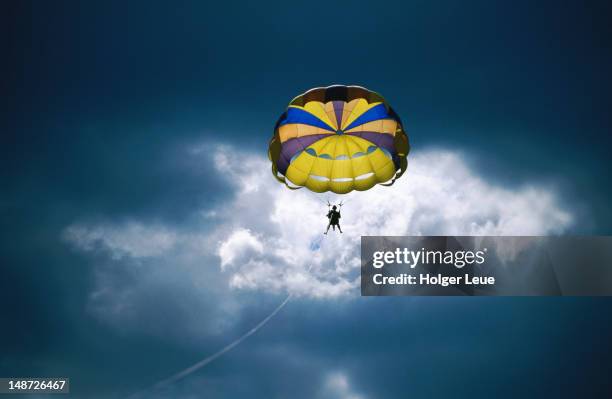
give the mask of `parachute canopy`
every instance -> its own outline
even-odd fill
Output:
[[[399,117],[380,95],[362,87],[333,85],[328,87],[312,89],[293,99],[276,124],[273,137],[270,141],[268,154],[272,164],[272,171],[275,177],[292,189],[302,187],[319,193],[329,191],[342,194],[357,190],[367,190],[379,183],[390,185],[403,174],[407,166],[407,155],[409,151],[408,137],[404,131]]]

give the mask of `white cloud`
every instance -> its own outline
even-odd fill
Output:
[[[215,155],[219,172],[229,178],[236,188],[235,200],[223,209],[230,217],[225,219],[214,234],[220,236],[219,251],[223,267],[232,274],[231,285],[237,288],[257,289],[274,292],[283,291],[314,297],[334,297],[349,293],[359,285],[359,247],[361,235],[541,235],[561,233],[571,224],[571,215],[561,207],[554,192],[531,185],[509,189],[485,180],[468,167],[460,155],[449,151],[429,150],[411,156],[408,172],[391,187],[378,186],[365,192],[354,192],[344,196],[317,194],[304,190],[291,191],[270,176],[268,160],[251,155],[242,154],[243,162],[231,162],[230,158],[235,151],[220,147]],[[324,239],[326,199],[337,201],[345,200],[341,222],[344,234],[331,233]],[[241,235],[244,246],[259,248],[247,256],[231,255],[237,234]],[[259,238],[253,238],[251,232],[257,232]],[[247,240],[246,231],[251,235]]]
[[[250,230],[246,229],[236,229],[220,246],[219,251],[219,255],[221,259],[221,269],[242,259],[248,259],[253,256],[264,253],[264,249],[262,244],[256,236],[252,234]]]
[[[350,385],[348,377],[345,373],[337,371],[328,374],[323,385],[323,389],[319,398],[350,399],[365,399],[365,397],[354,392]]]
[[[205,336],[221,334],[233,325],[239,316],[242,305],[234,293],[227,291],[227,277],[220,274],[215,251],[217,242],[211,243],[206,235],[174,227],[132,221],[116,223],[105,222],[100,224],[81,222],[70,225],[63,231],[62,238],[81,251],[95,253],[93,273],[95,284],[85,305],[90,314],[121,331],[145,331],[149,334],[171,340],[179,336],[186,345]]]
[[[571,214],[561,206],[555,193],[549,189],[528,184],[518,188],[510,189],[482,178],[477,171],[469,168],[460,154],[442,150],[427,150],[411,154],[407,173],[391,187],[378,186],[365,192],[354,192],[344,196],[312,193],[304,189],[291,191],[271,177],[269,162],[266,158],[222,146],[215,149],[213,157],[218,171],[234,188],[234,198],[213,209],[204,209],[197,215],[202,229],[195,236],[173,227],[138,223],[92,225],[77,223],[65,229],[64,238],[83,251],[101,249],[107,251],[113,259],[146,259],[167,257],[174,264],[184,262],[196,263],[201,259],[216,255],[216,269],[233,289],[283,293],[320,298],[338,297],[355,292],[359,284],[359,248],[361,235],[542,235],[562,233],[572,222]],[[334,201],[344,200],[341,223],[344,234],[331,232],[325,239],[322,233],[326,226],[327,199]],[[210,151],[190,151],[191,156],[210,163]],[[210,231],[210,223],[202,215],[214,215],[215,226]]]
[[[126,256],[137,258],[153,257],[158,256],[169,250],[176,244],[177,234],[169,229],[162,226],[146,226],[141,223],[132,222],[118,225],[107,224],[91,226],[80,224],[74,224],[66,228],[64,232],[64,239],[72,243],[78,248],[85,251],[100,249],[108,251],[113,259],[120,259]]]

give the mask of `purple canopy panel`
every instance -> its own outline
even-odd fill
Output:
[[[343,111],[345,103],[342,101],[333,101],[333,106],[336,118],[337,124],[338,129],[341,129],[341,124]]]
[[[313,143],[321,139],[330,136],[327,134],[319,134],[313,135],[293,138],[286,141],[282,143],[281,152],[280,156],[277,162],[277,168],[279,172],[285,175],[289,165],[292,157],[299,152],[304,150]]]
[[[399,166],[400,159],[395,148],[394,141],[394,136],[384,133],[363,131],[359,132],[347,133],[347,135],[357,136],[362,138],[374,144],[379,147],[383,148],[389,152],[392,156],[393,161],[397,170]]]

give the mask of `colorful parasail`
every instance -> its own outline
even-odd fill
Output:
[[[329,191],[340,194],[348,193],[354,190],[367,190],[378,184],[391,185],[406,171],[409,148],[408,138],[403,129],[400,118],[380,95],[363,87],[334,85],[329,87],[312,89],[293,99],[276,124],[273,137],[270,141],[268,154],[272,164],[272,172],[277,179],[293,189],[304,187],[318,193]]]

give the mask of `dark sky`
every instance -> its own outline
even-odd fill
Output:
[[[142,220],[186,226],[204,203],[211,208],[230,197],[232,189],[209,169],[192,168],[175,156],[186,144],[206,141],[232,145],[263,155],[275,121],[291,98],[309,88],[337,83],[362,85],[383,94],[401,116],[414,149],[441,147],[463,152],[482,174],[512,189],[527,180],[553,186],[578,219],[570,232],[585,234],[610,234],[612,227],[611,195],[612,145],[610,105],[612,59],[609,2],[481,1],[220,2],[17,2],[2,5],[2,103],[0,145],[0,307],[0,376],[67,375],[73,379],[75,397],[114,398],[131,393],[189,364],[226,342],[210,340],[190,346],[177,335],[163,338],[132,330],[115,329],[91,316],[86,304],[96,279],[93,264],[100,261],[71,250],[61,239],[63,228],[77,220]],[[313,397],[319,370],[327,367],[347,369],[364,398],[431,397],[599,396],[607,387],[605,371],[610,369],[612,322],[607,299],[552,298],[484,299],[382,299],[333,304],[300,300],[248,346],[181,385],[174,397],[298,397]],[[174,313],[174,304],[152,294],[150,303]],[[235,326],[236,335],[248,328],[257,317],[245,315]],[[265,298],[251,309],[265,311],[277,298]],[[153,316],[144,317],[142,323],[164,323]],[[134,277],[126,271],[124,285]]]

